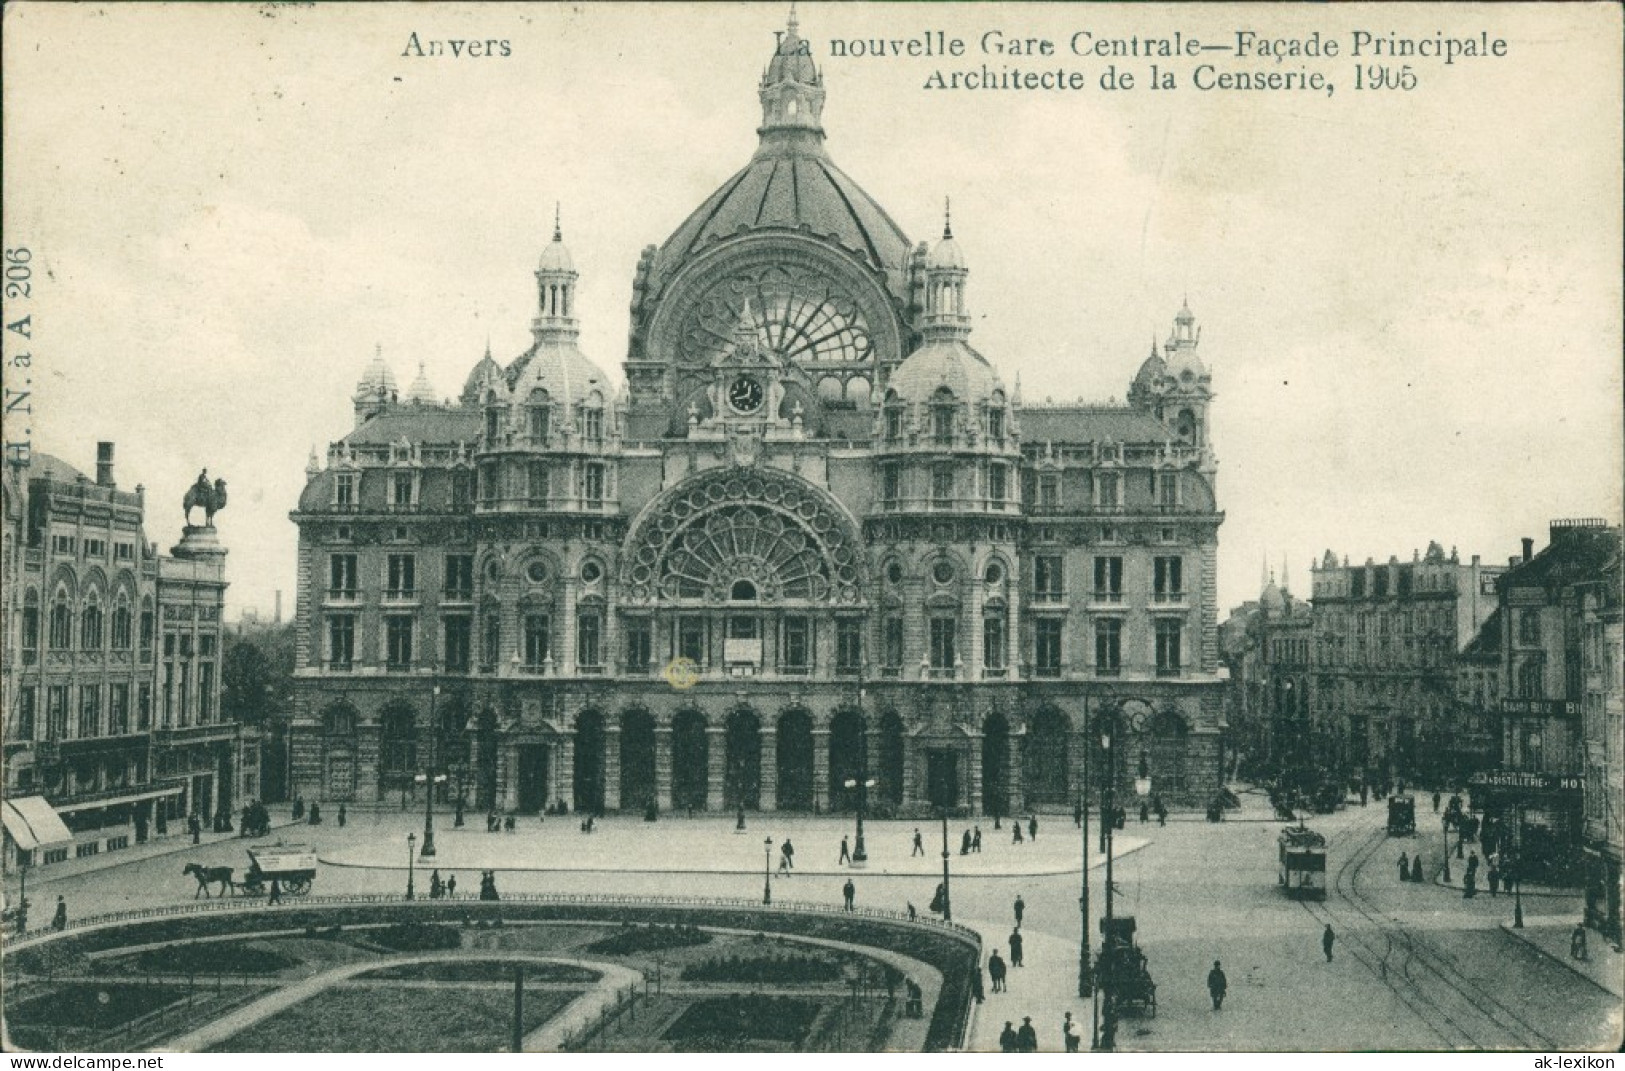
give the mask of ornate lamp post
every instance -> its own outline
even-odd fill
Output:
[[[415,896],[414,888],[415,872],[415,851],[416,835],[409,832],[407,836],[408,846],[408,879],[405,896],[408,901],[414,900]]]
[[[1088,797],[1089,771],[1088,754],[1090,749],[1086,744],[1084,752],[1083,782],[1080,789],[1082,868],[1080,905],[1082,924],[1078,976],[1078,997],[1083,998],[1092,997],[1094,990],[1094,985],[1091,961],[1091,948],[1089,888],[1089,815],[1090,809]]]
[[[949,862],[950,858],[948,822],[948,809],[945,804],[941,810],[942,834],[943,894],[943,917],[946,922],[952,922],[951,905]]]
[[[764,838],[764,884],[763,901],[764,905],[771,905],[771,852],[773,842],[771,836]]]
[[[1114,710],[1107,725],[1102,729],[1101,738],[1106,768],[1102,791],[1102,811],[1105,824],[1106,849],[1106,893],[1104,925],[1105,936],[1101,966],[1102,1021],[1098,1044],[1099,1050],[1110,1051],[1114,1048],[1115,1020],[1113,965],[1116,957],[1111,944],[1114,932],[1113,845],[1116,815],[1115,802],[1115,756],[1114,743],[1116,715]]]
[[[1444,865],[1441,879],[1447,884],[1453,882],[1450,865],[1450,856],[1451,852],[1449,840],[1449,812],[1442,817],[1442,828],[1444,844]]]
[[[435,719],[436,708],[440,687],[437,681],[432,687],[429,717],[431,755],[424,773],[416,776],[415,780],[425,785],[425,804],[424,831],[421,852],[421,858],[429,859],[436,857],[432,808],[436,785],[443,783],[448,779],[445,774],[432,774],[435,764],[435,743],[439,733],[439,727]]]

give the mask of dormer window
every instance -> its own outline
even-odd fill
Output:
[[[944,393],[933,403],[932,418],[933,437],[938,444],[947,444],[953,442],[954,432],[954,407],[951,396]]]
[[[1111,509],[1117,508],[1121,505],[1120,496],[1120,482],[1118,474],[1113,472],[1103,472],[1097,474],[1096,480],[1097,496],[1097,505],[1102,508]]]
[[[1004,410],[995,408],[989,410],[987,423],[988,437],[995,441],[1002,441],[1005,435],[1004,420]]]
[[[904,423],[902,408],[894,406],[888,406],[885,411],[885,435],[888,440],[895,441],[902,439]]]
[[[339,508],[352,508],[356,503],[356,473],[340,473],[335,477],[334,492],[334,505]]]
[[[486,409],[485,416],[485,438],[489,444],[495,444],[498,438],[500,429],[500,412],[498,408],[493,406]]]
[[[594,442],[602,440],[604,432],[603,427],[603,411],[599,408],[583,408],[582,413],[582,437],[588,441]]]
[[[537,444],[545,443],[549,436],[550,430],[550,409],[544,405],[532,405],[528,412],[528,430],[531,441]]]

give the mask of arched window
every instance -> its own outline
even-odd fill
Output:
[[[30,589],[26,594],[24,600],[22,627],[23,664],[32,664],[37,661],[40,632],[40,620],[39,599],[37,591]]]
[[[583,406],[581,412],[581,435],[587,442],[596,442],[601,441],[604,435],[603,409],[598,405],[589,403]]]
[[[130,650],[132,643],[132,616],[127,595],[121,593],[113,612],[111,626],[111,644],[114,650]]]
[[[952,443],[954,435],[955,400],[952,392],[945,388],[941,388],[934,395],[932,401],[932,425],[933,437],[938,444]]]
[[[150,661],[153,653],[155,630],[155,615],[151,598],[145,596],[142,601],[140,624],[140,656],[143,661]]]
[[[72,613],[65,588],[58,588],[50,614],[49,645],[52,650],[69,650],[72,645]]]
[[[88,652],[100,651],[103,645],[103,617],[99,602],[99,598],[94,591],[87,596],[86,604],[81,617],[81,649]]]

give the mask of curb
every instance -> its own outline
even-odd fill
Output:
[[[1569,971],[1612,996],[1617,998],[1623,995],[1619,992],[1611,989],[1606,985],[1578,967],[1568,959],[1550,951],[1519,932],[1513,924],[1501,923],[1500,928],[1509,938],[1516,940],[1549,960],[1562,966]]]

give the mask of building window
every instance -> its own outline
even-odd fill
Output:
[[[114,556],[116,561],[133,561],[134,553],[134,545],[129,542],[121,542],[115,542],[114,549]]]
[[[387,556],[386,598],[410,598],[416,595],[415,578],[415,555],[407,554],[392,554]]]
[[[1007,667],[1006,633],[1004,616],[991,615],[983,618],[983,665],[986,670],[1003,672]]]
[[[495,501],[498,497],[499,491],[499,470],[497,462],[484,462],[479,465],[478,474],[479,492],[481,500],[488,504]]]
[[[1176,619],[1163,618],[1157,620],[1155,636],[1156,648],[1156,668],[1158,675],[1177,676],[1182,668],[1182,622]]]
[[[935,673],[947,674],[952,672],[957,658],[956,620],[950,617],[933,617],[930,621],[930,667]]]
[[[1541,628],[1540,611],[1536,609],[1524,609],[1519,611],[1518,624],[1519,640],[1520,644],[1529,645],[1539,645],[1541,641]]]
[[[210,722],[214,715],[214,691],[215,669],[214,663],[210,661],[199,662],[199,697],[198,710],[200,722]]]
[[[885,408],[885,435],[888,440],[896,441],[903,438],[904,430],[903,410],[895,405]]]
[[[811,624],[806,617],[793,616],[783,618],[782,631],[781,669],[786,672],[805,673],[810,671],[812,664]]]
[[[627,670],[634,672],[646,672],[650,669],[652,661],[652,639],[650,625],[644,621],[637,621],[626,624],[627,648]]]
[[[125,683],[114,683],[109,686],[109,735],[126,735],[129,731],[129,685]]]
[[[597,507],[602,506],[605,492],[605,473],[604,466],[600,463],[593,462],[587,464],[584,473],[584,494],[585,504],[589,507]]]
[[[577,622],[577,665],[584,669],[598,668],[602,666],[602,616],[596,612],[589,612],[579,615]]]
[[[391,474],[391,505],[398,508],[404,508],[412,506],[415,501],[415,473],[408,472],[396,472]]]
[[[1182,557],[1156,557],[1153,562],[1154,570],[1154,601],[1159,602],[1172,602],[1182,600],[1185,596],[1182,573]]]
[[[1007,476],[1007,471],[1004,465],[995,464],[989,467],[988,480],[988,498],[995,508],[1002,508],[1007,496],[1006,480]]]
[[[355,651],[355,619],[353,615],[344,614],[331,616],[328,621],[328,643],[327,660],[330,669],[344,671],[350,670],[353,666]],[[166,711],[168,701],[166,688]]]
[[[80,689],[80,706],[77,738],[84,739],[94,738],[100,734],[100,685],[82,685]]]
[[[527,466],[527,496],[534,503],[544,503],[549,496],[550,491],[548,466],[539,461],[530,461]]]
[[[482,666],[487,670],[494,670],[500,657],[501,627],[500,617],[494,612],[485,614],[482,632]]]
[[[837,631],[836,672],[841,675],[856,675],[861,672],[863,656],[862,627],[861,621],[842,619],[837,622]]]
[[[932,419],[933,437],[938,444],[952,444],[954,433],[954,406],[950,404],[936,404],[932,411]]]
[[[106,553],[106,543],[104,539],[90,538],[87,537],[85,541],[85,554],[86,558],[104,558]]]
[[[589,442],[597,442],[603,439],[604,433],[603,409],[594,407],[584,407],[582,411],[582,435]]]
[[[904,626],[902,617],[893,615],[885,618],[882,627],[882,668],[895,671],[900,670],[903,663],[904,651]]]
[[[473,556],[465,554],[450,554],[445,557],[445,572],[444,595],[446,599],[465,601],[471,599],[473,594]]]
[[[26,596],[22,617],[22,629],[21,642],[24,665],[32,665],[38,660],[40,618],[37,595],[34,591],[29,591]]]
[[[1034,672],[1037,677],[1059,677],[1061,673],[1062,649],[1062,621],[1054,618],[1040,618],[1035,624]]]
[[[74,536],[58,534],[52,537],[52,547],[53,553],[65,555],[75,555],[77,547],[77,542]]]
[[[1526,662],[1518,667],[1518,698],[1537,699],[1544,698],[1545,694],[1543,665],[1538,662]]]
[[[534,405],[529,408],[528,417],[528,429],[530,438],[534,444],[544,444],[548,438],[550,431],[550,408],[544,405]]]
[[[1049,512],[1058,510],[1060,506],[1060,482],[1059,475],[1055,473],[1043,473],[1038,476],[1037,487],[1037,507],[1040,511]]]
[[[708,664],[708,624],[704,619],[695,617],[684,617],[679,620],[677,635],[677,657],[687,659],[699,667]]]
[[[550,659],[550,620],[547,614],[529,613],[524,616],[522,625],[523,633],[524,664],[527,669],[538,670]]]
[[[96,597],[93,593],[89,598],[81,617],[81,649],[87,652],[99,652],[103,644],[103,629],[102,612],[97,601]]]
[[[128,603],[122,600],[114,609],[111,620],[111,645],[115,650],[128,651],[132,645],[132,616]]]
[[[1156,474],[1158,505],[1165,510],[1173,509],[1178,505],[1179,493],[1179,473],[1172,471],[1165,471]]]
[[[899,465],[893,463],[888,463],[883,465],[881,469],[882,483],[882,500],[887,508],[895,508],[901,495],[901,477]]]
[[[46,731],[45,740],[58,741],[66,739],[67,731],[69,694],[67,685],[51,685],[47,692]]]
[[[386,665],[389,670],[398,672],[410,669],[413,656],[413,620],[410,616],[394,615],[385,618],[386,636]]]
[[[1122,621],[1116,618],[1102,618],[1095,621],[1095,672],[1097,676],[1118,676],[1121,672],[1121,653]]]
[[[355,507],[357,498],[356,493],[357,478],[355,473],[346,472],[337,474],[334,483],[334,505],[340,509],[350,509]]]
[[[988,410],[988,437],[995,442],[1002,442],[1005,434],[1004,423],[1004,410],[997,408]]]
[[[50,616],[50,647],[54,650],[68,650],[72,644],[72,614],[65,591],[59,591]]]
[[[155,615],[149,603],[144,602],[140,620],[140,655],[143,662],[152,661],[155,632]]]
[[[357,556],[353,554],[332,554],[330,558],[330,570],[329,597],[337,599],[351,599],[357,596]]]
[[[466,673],[470,668],[471,621],[467,616],[459,616],[446,617],[443,621],[443,658],[446,671],[452,673]]]
[[[1120,478],[1116,472],[1100,472],[1096,474],[1097,506],[1103,509],[1115,509],[1121,507]]]
[[[1057,604],[1063,602],[1063,559],[1058,555],[1041,555],[1034,559],[1034,584],[1033,599],[1036,604]]]
[[[30,742],[34,741],[36,716],[37,692],[35,686],[25,686],[18,691],[17,737],[19,741]]]
[[[1122,602],[1122,591],[1123,559],[1118,556],[1096,556],[1094,560],[1094,600],[1101,602]]]
[[[954,471],[951,465],[941,464],[933,467],[932,478],[932,495],[933,505],[937,508],[949,508],[953,505],[954,483]]]
[[[488,445],[496,445],[499,436],[501,415],[499,407],[492,406],[485,409],[485,438]]]

